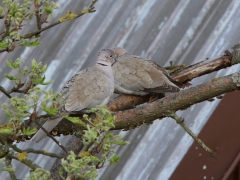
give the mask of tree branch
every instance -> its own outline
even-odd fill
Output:
[[[115,114],[116,118],[115,123],[115,129],[131,129],[139,126],[145,123],[148,124],[154,120],[160,118],[169,117],[171,112],[175,112],[179,110],[185,109],[189,107],[194,104],[202,102],[225,93],[240,89],[240,73],[236,73],[231,75],[218,78],[216,78],[206,83],[181,91],[177,93],[173,93],[169,96],[159,100],[141,106],[134,109],[123,111],[118,112]]]
[[[44,31],[53,27],[64,22],[74,19],[78,18],[84,15],[85,14],[92,13],[96,11],[94,8],[95,8],[94,6],[97,1],[98,0],[93,0],[87,9],[82,11],[82,12],[75,17],[62,22],[58,20],[58,21],[47,26],[43,28],[36,30],[38,31],[32,32],[22,36],[21,38],[32,38],[32,37],[37,35]]]
[[[64,157],[63,156],[55,154],[56,153],[52,153],[42,150],[36,150],[31,148],[23,150],[18,148],[16,145],[10,145],[11,148],[16,151],[20,153],[24,152],[38,154],[46,155],[47,156],[60,159]]]
[[[5,162],[7,168],[13,168],[11,164],[12,159],[8,157],[6,157]],[[14,171],[8,171],[9,174],[12,180],[17,180],[17,179],[15,175]]]
[[[176,113],[173,113],[169,116],[173,119],[189,134],[203,149],[211,154],[213,154],[213,150],[206,146],[204,142],[196,136],[184,122],[184,118],[180,117],[177,116]]]
[[[34,170],[38,168],[39,168],[41,167],[36,164],[32,162],[33,161],[28,158],[25,158],[21,160],[15,155],[14,154],[13,152],[9,152],[6,157],[17,160],[17,161],[21,162],[30,168]]]

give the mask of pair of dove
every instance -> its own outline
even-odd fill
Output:
[[[66,102],[63,109],[68,112],[79,111],[95,107],[97,105],[106,105],[109,101],[114,92],[128,94],[143,96],[152,93],[162,93],[179,91],[179,83],[170,78],[166,70],[153,61],[129,54],[125,49],[117,47],[112,49],[104,49],[99,52],[96,64],[93,66],[86,69],[82,70],[72,77],[63,88],[60,93],[65,98]],[[64,118],[62,117],[61,117],[46,121],[43,127],[49,132]],[[33,141],[38,142],[42,140],[46,135],[46,134],[41,128],[32,138]]]

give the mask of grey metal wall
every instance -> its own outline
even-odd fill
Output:
[[[97,12],[86,15],[74,21],[64,23],[45,32],[40,39],[42,46],[35,48],[17,48],[13,53],[0,53],[0,63],[1,85],[10,88],[9,82],[2,75],[10,71],[5,64],[5,60],[20,57],[28,63],[34,58],[49,65],[46,76],[53,80],[53,84],[48,87],[58,91],[69,78],[79,70],[94,64],[99,49],[118,46],[126,48],[130,53],[143,56],[157,61],[161,66],[167,66],[171,60],[176,64],[190,64],[219,55],[226,49],[239,42],[240,38],[239,28],[240,24],[240,1],[235,0],[124,0],[99,0],[96,5]],[[145,125],[140,128],[127,132],[120,132],[131,144],[118,149],[117,153],[121,155],[121,161],[115,166],[105,168],[100,171],[99,179],[106,179],[110,180],[119,179],[124,180],[137,179],[141,180],[152,179],[164,180],[169,178],[177,165],[192,143],[192,139],[171,119],[166,118],[161,121],[157,120],[150,126]],[[218,103],[218,101],[200,103],[185,111],[177,112],[180,116],[184,117],[187,123],[195,133],[199,132]],[[72,1],[57,0],[61,7],[53,17],[52,22],[62,16],[69,10],[74,13],[78,13],[89,4],[90,0]],[[58,147],[51,140],[47,139],[38,144],[30,142],[21,143],[20,147],[34,147],[55,152]],[[239,66],[228,69],[199,78],[193,81],[193,85],[207,81],[214,77],[237,71]],[[50,168],[52,161],[47,161],[41,157],[30,156],[37,164]],[[16,165],[19,178],[24,178],[28,170]],[[25,29],[23,34],[32,29],[36,29],[35,23],[29,23],[29,29]],[[1,179],[9,179],[8,173],[0,173]],[[1,103],[6,101],[5,97],[0,93]],[[62,137],[61,142],[65,143],[68,137]],[[5,117],[1,111],[0,116]],[[5,122],[3,117],[1,122]]]

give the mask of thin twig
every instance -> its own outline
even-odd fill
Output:
[[[5,94],[8,98],[12,98],[12,96],[5,90],[6,89],[1,86],[0,87],[0,91]]]
[[[63,157],[63,156],[55,154],[56,153],[52,153],[42,150],[36,150],[31,148],[23,150],[18,148],[16,145],[9,145],[11,148],[20,153],[24,152],[31,153],[40,154],[55,158],[62,159]]]
[[[48,137],[49,137],[59,146],[64,150],[62,151],[65,151],[68,155],[68,153],[67,149],[58,142],[48,131],[41,126],[41,124],[40,124],[36,121],[34,121],[39,127],[40,128],[46,133]]]
[[[14,87],[10,90],[7,91],[6,89],[1,86],[0,87],[0,91],[4,93],[8,98],[10,98],[13,96],[9,95],[14,92],[20,93],[27,94],[32,85],[32,82],[30,82],[28,86],[24,89],[20,90],[20,88],[22,88],[25,83],[21,85],[18,85],[18,87]]]
[[[21,38],[25,38],[24,39],[33,37],[33,36],[37,35],[46,30],[55,26],[59,24],[67,21],[72,20],[72,19],[70,19],[67,20],[62,22],[59,21],[59,20],[56,22],[49,25],[34,32],[30,33],[27,34],[22,36]],[[84,14],[91,13],[95,12],[94,8],[94,4],[98,1],[97,0],[93,0],[95,1],[92,1],[90,5],[87,9],[87,12],[83,12],[83,11],[74,18],[72,18],[74,19],[78,18],[84,15]]]
[[[34,6],[35,16],[36,18],[38,31],[39,30],[41,29],[41,24],[40,20],[41,22],[39,11],[39,6],[36,1],[36,0],[33,1]]]
[[[30,168],[34,170],[38,168],[40,168],[40,166],[36,165],[38,164],[33,163],[33,161],[26,157],[25,158],[21,160],[12,152],[10,153],[8,153],[6,157],[17,160],[20,162],[21,162]]]
[[[173,119],[189,134],[202,148],[211,154],[213,154],[213,150],[212,150],[204,144],[204,142],[199,139],[190,129],[184,122],[184,118],[180,117],[177,116],[176,113],[172,113],[171,112],[170,117]]]
[[[5,159],[5,163],[7,168],[13,168],[11,164],[12,159],[10,157],[6,157]],[[14,171],[8,171],[9,174],[12,180],[17,180],[16,176],[15,175]]]

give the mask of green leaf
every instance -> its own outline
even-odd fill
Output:
[[[127,141],[121,140],[123,139],[119,139],[115,141],[114,140],[113,144],[121,145],[125,145],[130,143]]]
[[[33,134],[37,132],[37,129],[36,128],[30,129],[30,127],[26,127],[28,128],[23,128],[23,133],[28,136]]]
[[[4,111],[9,118],[11,116],[10,111],[6,110],[4,110]]]
[[[37,63],[35,59],[34,58],[31,62],[31,64],[32,68],[36,68],[37,67]]]
[[[52,83],[51,79],[50,81],[44,82],[40,84],[42,85],[47,85]]]
[[[52,14],[53,11],[51,7],[46,7],[42,10],[47,14]]]
[[[18,77],[8,74],[3,75],[10,80],[19,80],[19,77]]]
[[[16,64],[11,61],[8,61],[8,59],[6,62],[8,66],[9,67],[13,69],[19,68],[15,65]]]
[[[44,65],[42,68],[42,73],[44,73],[46,71],[47,67],[47,65]]]
[[[86,124],[77,117],[75,117],[65,116],[66,120],[67,119],[75,124],[81,125],[85,125]]]
[[[23,44],[26,46],[31,47],[35,47],[40,45],[42,43],[37,40],[39,39],[37,39],[34,41]]]
[[[7,129],[2,129],[1,127],[0,132],[0,134],[3,134],[8,135],[13,133],[13,129],[8,128],[10,129],[5,128]]]
[[[54,108],[49,106],[42,106],[43,111],[44,111],[48,114],[53,116],[57,114],[58,110],[58,108]]]
[[[94,156],[90,156],[91,160],[91,161],[96,162],[101,162],[103,161],[98,158]]]
[[[114,156],[110,159],[109,160],[110,164],[116,164],[119,160],[120,158],[121,157],[116,155]]]
[[[9,45],[9,43],[7,42],[0,42],[0,49],[4,49],[8,47]]]

